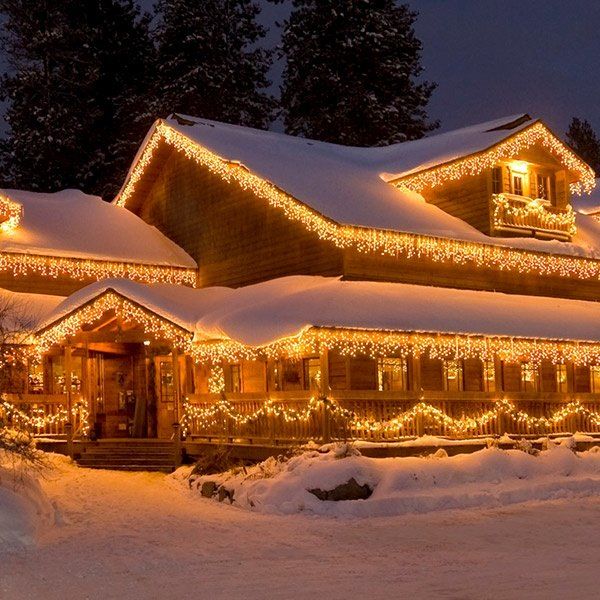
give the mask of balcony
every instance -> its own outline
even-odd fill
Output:
[[[575,214],[570,205],[564,210],[559,210],[552,206],[550,202],[540,199],[536,199],[505,193],[492,195],[492,214],[493,230],[496,235],[528,236],[546,239],[556,239],[569,242],[576,231]]]

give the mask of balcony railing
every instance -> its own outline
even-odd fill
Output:
[[[517,233],[522,235],[528,231],[531,236],[559,239],[569,241],[576,232],[575,213],[569,204],[565,210],[559,210],[551,206],[549,202],[539,199],[534,199],[505,193],[492,195],[493,223],[495,232]]]

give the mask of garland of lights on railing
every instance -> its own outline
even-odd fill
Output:
[[[342,249],[351,248],[363,253],[374,253],[385,256],[412,258],[426,258],[436,262],[451,261],[458,265],[472,264],[478,267],[492,267],[502,270],[584,279],[600,278],[600,260],[522,250],[489,244],[338,224],[300,202],[271,183],[250,172],[241,165],[221,158],[160,120],[141,154],[120,194],[115,201],[118,206],[126,206],[161,142],[164,142],[227,182],[234,182],[244,189],[267,201],[269,205],[282,211],[288,219],[299,222],[308,230],[317,234],[320,239],[330,242]],[[586,192],[596,184],[593,175],[586,166],[583,188]],[[541,125],[541,129],[533,127],[521,133],[543,131],[554,140],[553,136]],[[529,137],[521,137],[522,142],[533,143]]]
[[[47,415],[44,408],[40,406],[36,406],[32,408],[31,412],[24,412],[11,403],[6,400],[0,400],[0,408],[7,418],[15,425],[21,427],[34,429],[39,431],[47,427],[62,425],[70,422],[68,410],[61,404],[57,406],[56,412]],[[90,413],[83,401],[78,401],[72,406],[71,413],[73,419],[78,418],[81,434],[87,436],[90,430],[89,417]]]
[[[519,409],[507,399],[499,399],[494,402],[494,408],[476,416],[464,415],[458,417],[452,417],[433,405],[421,401],[412,408],[384,421],[357,417],[354,412],[345,409],[331,399],[323,398],[311,398],[304,409],[290,409],[269,399],[260,407],[251,413],[241,413],[223,395],[220,400],[208,407],[196,406],[186,401],[184,405],[184,412],[181,422],[183,434],[188,435],[194,428],[209,429],[223,424],[222,419],[228,419],[238,426],[251,424],[264,417],[274,417],[281,418],[287,423],[308,421],[325,408],[334,416],[345,420],[347,427],[351,430],[376,434],[400,434],[407,429],[414,430],[415,420],[419,418],[428,419],[428,425],[442,426],[449,435],[463,435],[479,430],[500,417],[507,417],[520,426],[535,429],[550,429],[569,418],[577,416],[588,418],[593,426],[600,426],[600,413],[588,409],[577,401],[570,402],[547,417],[535,417]]]
[[[191,353],[196,361],[218,365],[221,361],[236,362],[243,360],[265,360],[279,358],[298,358],[309,355],[317,355],[324,349],[336,351],[345,356],[367,356],[374,358],[389,356],[426,356],[444,359],[463,359],[476,358],[484,361],[493,360],[496,356],[508,362],[528,361],[535,366],[546,360],[556,364],[571,362],[577,365],[600,365],[600,344],[591,342],[528,339],[515,337],[480,336],[461,334],[403,333],[402,332],[323,328],[311,327],[293,337],[284,338],[263,346],[248,346],[232,340],[227,340],[197,343],[192,346]]]
[[[595,187],[595,175],[593,170],[570,150],[557,138],[548,129],[543,123],[537,122],[532,125],[516,133],[508,139],[483,152],[423,171],[393,181],[394,186],[406,188],[419,193],[426,188],[434,188],[447,182],[456,180],[466,176],[474,176],[494,167],[501,159],[513,158],[536,143],[540,143],[560,160],[569,170],[579,172],[580,181],[570,184],[571,192],[575,194],[588,193]]]
[[[571,237],[575,235],[577,231],[575,215],[571,205],[566,206],[565,212],[557,213],[550,213],[539,200],[532,200],[522,206],[513,206],[508,198],[503,194],[493,194],[492,199],[494,208],[493,215],[494,228],[499,228],[506,225],[531,229],[535,228],[568,233]],[[538,222],[534,226],[526,223],[530,219],[534,219]]]
[[[6,252],[0,252],[0,272],[12,271],[13,276],[26,276],[32,274],[56,279],[60,277],[66,277],[80,281],[87,279],[125,278],[147,283],[161,282],[181,285],[196,286],[196,269],[180,267],[161,266],[122,262],[47,256]]]
[[[16,202],[4,195],[0,194],[0,216],[4,217],[5,220],[0,224],[0,232],[7,234],[12,233],[19,225],[22,215],[22,205]]]
[[[134,322],[143,328],[145,334],[156,339],[169,341],[174,347],[189,351],[191,343],[192,334],[184,329],[146,310],[137,304],[112,291],[107,291],[92,302],[79,308],[53,325],[41,330],[35,338],[35,351],[39,355],[46,351],[53,345],[62,343],[68,336],[75,335],[84,325],[93,323],[99,319],[108,311],[112,311],[125,322]]]

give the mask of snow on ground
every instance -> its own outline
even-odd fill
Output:
[[[4,552],[14,550],[26,545],[33,543],[41,527],[52,524],[54,519],[54,510],[39,481],[40,472],[32,470],[13,460],[8,454],[0,451],[0,558]]]
[[[199,492],[203,483],[213,481],[234,492],[234,505],[252,511],[280,514],[304,513],[343,517],[380,517],[454,509],[502,507],[516,503],[576,496],[600,495],[600,447],[581,453],[574,453],[569,447],[570,438],[560,444],[550,442],[547,449],[536,456],[520,450],[502,450],[492,447],[472,453],[448,457],[443,448],[431,457],[379,458],[362,457],[355,449],[343,444],[327,452],[309,451],[285,461],[270,459],[254,467],[239,469],[219,476],[207,475],[183,480]],[[330,490],[347,482],[352,478],[361,486],[366,485],[374,491],[367,500],[333,502],[323,502],[307,490]],[[181,478],[184,468],[173,476]],[[352,455],[343,455],[348,450]]]
[[[491,508],[475,508],[372,518],[333,518],[299,514],[283,516],[253,512],[204,499],[175,478],[158,474],[96,471],[74,467],[62,461],[39,483],[55,509],[55,525],[40,529],[35,544],[5,552],[0,560],[0,596],[3,600],[83,598],[99,599],[244,598],[304,599],[391,598],[517,598],[596,597],[600,539],[596,534],[600,515],[598,495],[582,498],[575,489],[556,500],[534,501]],[[600,458],[593,453],[578,457],[561,447],[549,458],[523,455],[522,471],[540,479],[557,467],[556,480],[600,480],[594,466]],[[443,484],[450,488],[459,471],[455,459],[420,459],[421,474],[447,464],[449,471]],[[464,473],[464,486],[495,485],[474,467],[470,482]],[[516,465],[508,469],[499,451],[486,452],[475,462],[492,456],[505,474],[516,473]],[[414,459],[394,459],[402,465]],[[532,467],[534,459],[544,466]]]

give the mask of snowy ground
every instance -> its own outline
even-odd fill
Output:
[[[249,598],[497,598],[598,597],[600,497],[596,495],[522,503],[492,509],[475,508],[372,518],[334,518],[297,514],[284,516],[254,512],[203,499],[171,478],[156,474],[136,474],[79,469],[59,462],[59,467],[41,484],[56,510],[55,525],[44,522],[34,541],[24,545],[3,545],[0,560],[0,596],[3,600],[68,598]],[[586,494],[599,482],[588,467],[575,475],[590,482]],[[560,450],[556,456],[568,463],[570,458]]]

